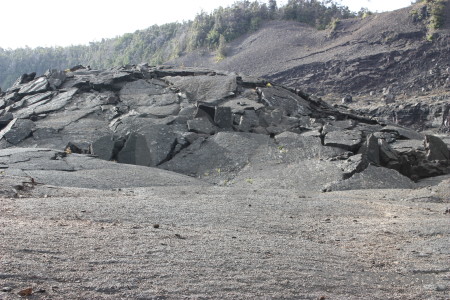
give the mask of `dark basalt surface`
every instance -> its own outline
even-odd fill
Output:
[[[249,186],[268,188],[291,188],[314,191],[375,188],[412,188],[416,180],[449,173],[449,147],[436,136],[425,136],[413,130],[355,114],[341,108],[332,107],[319,99],[312,98],[300,91],[272,84],[262,79],[204,69],[161,67],[139,65],[107,70],[93,70],[86,68],[65,72],[52,70],[37,78],[32,74],[25,74],[0,97],[0,166],[3,176],[27,176],[43,183],[65,186],[104,188],[184,183],[213,184],[228,186]]]

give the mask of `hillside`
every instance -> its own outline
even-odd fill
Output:
[[[430,30],[429,15],[425,4],[421,3],[400,10],[339,21],[333,27],[326,30],[318,30],[310,26],[290,21],[273,21],[266,24],[256,32],[245,36],[230,43],[227,57],[217,62],[215,52],[197,52],[183,56],[170,62],[177,65],[210,67],[260,76],[274,82],[302,89],[320,96],[331,94],[341,94],[380,95],[384,87],[397,95],[416,95],[425,91],[442,91],[449,88],[449,63],[450,51],[449,40],[450,34],[448,18],[440,30]],[[449,7],[447,2],[447,17]]]
[[[89,43],[89,45],[75,45],[68,47],[55,47],[49,48],[39,47],[35,49],[27,48],[13,50],[0,48],[0,88],[6,89],[12,85],[15,79],[24,73],[36,72],[39,76],[49,69],[66,69],[78,64],[89,65],[94,68],[104,68],[143,63],[157,65],[198,49],[221,50],[226,44],[247,33],[256,31],[269,20],[291,20],[324,29],[332,20],[354,18],[357,14],[344,7],[332,2],[325,5],[322,1],[314,0],[310,1],[298,0],[289,1],[286,5],[278,7],[276,0],[269,0],[267,4],[256,1],[240,0],[228,7],[219,7],[211,13],[201,12],[191,21],[180,23],[170,23],[162,25],[153,25],[146,29],[137,31],[113,38]]]

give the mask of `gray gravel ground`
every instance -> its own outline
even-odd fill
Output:
[[[450,214],[444,213],[450,206],[450,179],[437,185],[415,190],[370,190],[307,194],[291,190],[255,190],[250,183],[248,188],[186,186],[142,188],[102,191],[85,189],[38,186],[16,198],[0,198],[0,299],[20,299],[19,292],[27,288],[34,289],[29,299],[450,299]]]

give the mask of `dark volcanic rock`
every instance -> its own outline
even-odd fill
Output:
[[[394,133],[397,139],[402,139],[419,140],[423,140],[424,136],[416,131],[413,130],[408,128],[397,126],[389,125],[384,127],[381,131],[384,132]]]
[[[238,131],[249,132],[254,128],[259,126],[259,119],[255,111],[253,110],[247,110],[245,111],[244,111],[243,115],[240,116],[238,125],[237,127]]]
[[[25,147],[36,149],[48,148],[53,150],[6,150],[0,158],[0,167],[9,173],[21,176],[34,176],[47,182],[87,187],[109,187],[114,183],[120,185],[119,179],[129,176],[123,186],[131,186],[132,173],[148,168],[151,174],[174,174],[150,169],[156,167],[199,178],[209,183],[269,189],[288,188],[311,191],[376,187],[411,187],[410,180],[445,174],[449,171],[449,154],[445,144],[435,137],[427,136],[425,147],[422,134],[401,126],[380,124],[376,120],[354,114],[343,107],[333,107],[300,91],[270,84],[262,80],[204,69],[171,68],[140,65],[101,71],[78,66],[65,71],[52,70],[37,78],[33,75],[21,77],[11,89],[0,95],[0,148]],[[57,179],[56,171],[77,172],[74,176],[79,183],[69,183],[67,175]],[[139,187],[144,180],[154,180],[145,174],[135,180]],[[119,162],[103,164],[98,158]],[[397,180],[396,184],[382,183],[390,180]],[[108,176],[112,176],[112,183],[107,183]],[[95,176],[106,176],[96,180]]]
[[[351,151],[357,151],[362,142],[362,132],[358,130],[344,130],[342,131],[333,131],[329,132],[325,135],[324,142],[325,145],[330,146],[339,147]]]
[[[118,154],[117,159],[119,163],[135,164],[145,166],[156,166],[169,159],[174,149],[177,142],[177,136],[173,131],[171,126],[161,124],[159,125],[155,125],[151,124],[141,128],[137,131],[130,134],[127,139],[124,146]]]
[[[440,139],[437,137],[430,135],[426,135],[425,140],[426,157],[429,160],[438,160],[443,161],[450,160],[450,152],[447,145]]]
[[[189,131],[202,134],[213,134],[217,131],[216,130],[215,126],[210,122],[208,118],[195,118],[195,119],[187,121],[187,126]]]
[[[345,150],[340,148],[322,145],[320,137],[316,136],[304,135],[287,131],[274,136],[279,151],[283,156],[283,161],[296,162],[309,159],[329,159],[340,155],[346,152]]]
[[[333,182],[325,187],[330,191],[347,190],[360,189],[409,189],[415,187],[414,183],[408,178],[402,175],[396,171],[385,168],[377,167],[369,165],[365,170],[352,176],[350,179]]]
[[[289,116],[293,115],[308,115],[312,112],[310,106],[311,104],[306,100],[284,88],[276,86],[277,87],[271,87],[261,88],[260,90],[262,102],[271,107],[277,107],[283,110],[285,114]]]
[[[0,150],[0,165],[6,175],[27,177],[29,182],[32,177],[36,183],[58,186],[64,186],[88,188],[107,189],[133,187],[165,186],[192,185],[202,186],[207,184],[180,174],[154,168],[130,165],[119,164],[102,160],[85,155],[75,154],[68,154],[64,152],[54,150],[34,148],[13,148]]]
[[[14,83],[14,84],[6,91],[10,93],[19,90],[21,86],[22,85],[34,80],[37,73],[33,72],[29,74],[24,74],[19,77]]]
[[[365,159],[370,163],[377,165],[377,166],[380,165],[380,148],[378,144],[378,139],[375,135],[371,134],[367,137],[367,138],[365,142],[360,149],[359,152],[363,154]]]
[[[227,107],[223,106],[221,107],[217,107],[215,108],[214,121],[216,125],[220,128],[225,129],[229,129],[232,127],[233,121],[232,111],[231,107]]]
[[[249,162],[250,157],[254,156],[261,149],[267,149],[268,145],[273,143],[268,136],[247,133],[225,132],[220,132],[215,135],[207,139],[198,139],[191,145],[182,151],[169,161],[161,165],[162,168],[180,173],[197,177],[201,177],[210,182],[217,182],[221,179],[227,179],[231,178]]]
[[[90,152],[95,156],[101,159],[106,160],[111,160],[117,155],[118,151],[122,149],[124,145],[125,140],[119,139],[113,135],[107,136],[102,137],[95,141],[90,145]]]
[[[46,77],[40,77],[35,80],[25,84],[19,89],[18,94],[23,95],[29,94],[33,94],[47,91],[49,87],[49,83]]]
[[[50,88],[54,90],[60,87],[64,82],[66,78],[67,77],[65,72],[54,69],[53,70],[49,70],[44,74],[47,78]]]
[[[165,77],[165,80],[186,94],[191,101],[199,101],[213,104],[217,104],[222,100],[235,95],[237,87],[236,76],[230,75],[221,75],[211,76],[199,75],[201,76],[187,77]]]
[[[14,119],[0,132],[0,138],[3,138],[11,144],[16,145],[23,141],[32,134],[32,130],[35,124],[30,120]]]
[[[13,114],[11,112],[7,112],[3,111],[4,112],[0,113],[0,129],[3,129],[8,123],[14,119]]]
[[[139,165],[144,166],[148,166],[151,164],[150,151],[147,145],[147,142],[144,135],[137,133],[131,133],[127,138],[124,146],[118,154],[117,159],[119,163]]]
[[[264,107],[264,104],[258,102],[254,100],[246,98],[239,98],[235,99],[231,99],[226,101],[219,105],[225,107],[229,107],[232,111],[232,113],[236,113],[240,114],[244,113],[245,110],[258,110]]]
[[[450,109],[449,98],[447,94],[443,96],[435,96],[430,98],[420,99],[414,99],[414,102],[409,101],[396,105],[386,105],[363,111],[367,114],[373,116],[385,121],[394,123],[400,126],[404,126],[418,130],[434,129],[443,132],[450,132],[450,117],[449,113]]]

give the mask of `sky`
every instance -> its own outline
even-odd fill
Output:
[[[112,38],[130,32],[147,28],[155,24],[159,25],[171,22],[192,20],[199,11],[211,12],[220,6],[226,7],[232,5],[236,0],[92,0],[63,1],[59,0],[1,0],[0,29],[0,47],[6,49],[13,49],[28,46],[34,48],[39,46],[44,47],[76,45],[99,41],[103,38]],[[335,1],[349,7],[353,11],[359,11],[362,6],[374,12],[390,11],[410,5],[412,0],[337,0]],[[288,0],[277,0],[279,6],[285,4]]]

